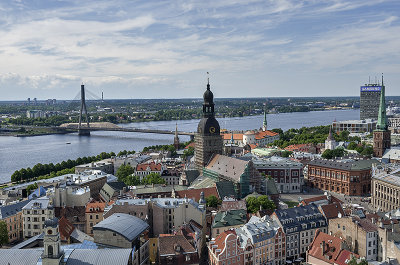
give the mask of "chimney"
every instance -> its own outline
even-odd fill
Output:
[[[326,248],[325,241],[322,241],[320,245],[321,246],[322,254],[323,255],[324,255]]]

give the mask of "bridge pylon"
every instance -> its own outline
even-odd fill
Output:
[[[86,136],[90,136],[90,129],[88,116],[86,104],[85,99],[85,89],[83,83],[81,86],[81,105],[79,118],[78,131],[78,135]],[[84,112],[86,119],[86,123],[87,127],[82,127],[82,122],[83,118],[82,116],[83,112]]]

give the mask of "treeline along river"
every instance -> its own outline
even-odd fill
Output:
[[[144,147],[154,145],[161,145],[173,143],[173,135],[152,134],[142,133],[112,132],[102,132],[92,132],[91,137],[79,136],[75,134],[35,136],[33,137],[14,137],[8,136],[0,137],[0,183],[8,182],[12,173],[16,170],[23,168],[32,167],[38,163],[58,163],[64,160],[73,159],[80,157],[97,155],[102,152],[113,152],[117,153],[122,150],[132,150],[141,151]],[[332,111],[321,111],[271,114],[267,115],[268,129],[279,128],[286,130],[292,128],[296,128],[307,127],[331,124],[336,118],[337,121],[346,120],[359,119],[359,110],[336,110]],[[121,126],[151,129],[174,130],[177,122],[179,131],[183,131],[192,132],[196,130],[199,120],[184,120],[180,121],[168,121],[146,122],[119,125]],[[262,127],[263,115],[246,117],[226,118],[218,119],[221,127],[230,130],[243,130],[256,129]],[[190,137],[184,136],[180,136],[181,141],[188,141]]]

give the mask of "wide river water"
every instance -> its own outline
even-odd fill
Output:
[[[141,151],[144,147],[152,145],[160,145],[173,143],[173,135],[166,135],[143,133],[115,132],[92,132],[90,137],[80,136],[76,134],[38,136],[32,137],[22,137],[0,136],[0,184],[9,181],[12,173],[16,170],[23,168],[32,167],[38,163],[57,163],[64,160],[73,159],[80,157],[96,155],[104,151],[117,153],[123,149]],[[336,119],[337,121],[359,119],[359,110],[336,110],[332,111],[321,111],[290,113],[267,114],[268,128],[281,128],[285,130],[292,128],[297,128],[331,124]],[[170,121],[147,122],[124,124],[122,126],[141,128],[169,130],[174,130],[177,122],[179,131],[184,131],[191,132],[196,130],[199,120],[184,120],[180,121]],[[263,115],[246,117],[226,118],[218,119],[221,127],[230,130],[245,130],[261,128],[263,120]],[[180,136],[181,142],[190,140],[188,136]]]

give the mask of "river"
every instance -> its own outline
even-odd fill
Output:
[[[16,137],[6,136],[0,137],[0,183],[8,182],[12,173],[16,170],[23,168],[32,167],[38,163],[56,163],[70,159],[75,159],[79,157],[96,155],[104,151],[117,153],[123,149],[141,151],[145,146],[170,144],[173,143],[173,135],[167,135],[140,133],[116,132],[92,132],[90,137],[80,136],[76,134],[56,135],[50,135],[30,137]],[[331,124],[336,119],[337,121],[359,119],[359,110],[335,110],[331,111],[320,111],[291,113],[267,114],[268,128],[281,128],[285,130],[292,128],[297,128]],[[191,132],[196,130],[199,120],[183,120],[181,121],[166,121],[134,123],[120,125],[122,126],[152,129],[174,130],[176,122],[178,125],[178,130]],[[246,117],[226,118],[218,119],[221,127],[230,130],[245,130],[261,128],[263,120],[263,115]],[[180,136],[181,142],[190,140],[188,136]]]

